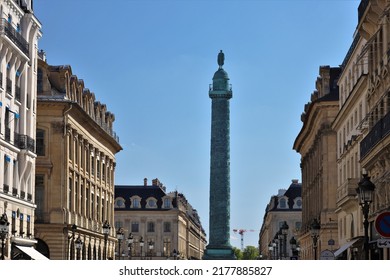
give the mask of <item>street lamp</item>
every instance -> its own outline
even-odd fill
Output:
[[[314,259],[317,260],[317,247],[318,239],[320,231],[320,224],[316,218],[315,218],[312,223],[310,227],[311,232],[311,236],[313,240],[314,255]]]
[[[150,240],[148,244],[149,248],[149,251],[150,259],[152,259],[152,253],[154,246],[154,245],[153,241]]]
[[[281,227],[281,234],[282,232],[284,246],[283,247],[283,253],[285,259],[287,256],[287,236],[289,227],[286,221],[285,220]]]
[[[124,232],[123,228],[119,228],[116,234],[117,234],[118,244],[118,255],[120,261],[121,258],[121,245],[122,241],[124,238]]]
[[[180,255],[179,250],[178,252],[175,248],[173,251],[174,260],[177,260]]]
[[[284,237],[282,233],[282,229],[280,228],[277,234],[278,235],[277,238],[278,236],[279,246],[279,259],[283,259],[283,241]]]
[[[79,235],[75,242],[75,246],[77,251],[77,260],[80,260],[80,251],[82,247],[83,243],[83,242],[80,237]]]
[[[273,249],[273,244],[271,241],[268,246],[269,254],[269,259],[273,259],[273,253],[272,255]]]
[[[72,234],[71,240],[72,238],[72,240],[70,244],[71,245],[70,250],[70,259],[73,260],[74,260],[75,251],[74,253],[75,245],[75,233],[77,229],[77,228],[76,224],[73,224],[71,228]]]
[[[110,226],[107,220],[106,220],[103,225],[102,227],[103,229],[104,238],[104,242],[103,259],[106,260],[107,258],[107,243],[108,237],[110,230],[111,227]]]
[[[294,235],[290,240],[291,241],[289,241],[292,253],[292,257],[294,258],[295,256],[297,259],[297,249],[296,251],[297,246],[297,242],[295,238],[294,239]]]
[[[1,260],[4,260],[5,258],[4,254],[5,240],[7,238],[9,229],[9,224],[8,219],[6,213],[3,213],[1,217],[0,218],[0,235],[2,242],[2,251]]]
[[[370,181],[370,177],[366,174],[363,174],[363,177],[358,184],[358,188],[356,188],[356,190],[358,197],[359,203],[362,209],[364,220],[363,224],[364,226],[364,242],[365,260],[369,260],[369,247],[368,226],[369,226],[368,217],[370,203],[372,202],[375,188],[375,185]]]
[[[141,237],[140,241],[141,253],[141,260],[143,255],[144,240],[142,236]]]
[[[128,255],[130,260],[132,257],[132,246],[134,239],[132,233],[130,232],[128,237],[127,240],[129,250],[129,254]]]

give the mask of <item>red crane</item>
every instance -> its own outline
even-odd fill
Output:
[[[247,232],[255,232],[258,230],[248,229],[233,229],[233,232],[236,233],[240,234],[241,238],[241,251],[244,251],[244,233]]]

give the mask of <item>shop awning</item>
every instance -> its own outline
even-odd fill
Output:
[[[336,257],[343,253],[346,250],[350,247],[356,242],[360,239],[355,239],[353,240],[352,240],[342,245],[339,249],[334,252],[334,256]]]
[[[50,260],[32,247],[20,246],[16,245],[17,248],[22,251],[26,254],[30,256],[32,259],[37,260]]]

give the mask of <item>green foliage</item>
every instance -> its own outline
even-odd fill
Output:
[[[259,253],[257,248],[253,246],[247,246],[244,250],[242,259],[247,260],[254,260],[258,259]]]
[[[237,260],[242,260],[243,258],[243,254],[241,250],[236,247],[233,247],[234,254]]]

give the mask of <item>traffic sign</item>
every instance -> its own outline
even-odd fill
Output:
[[[390,248],[390,239],[379,239],[378,238],[377,243],[378,248]]]
[[[320,260],[334,260],[335,258],[334,253],[332,251],[325,249],[327,250],[322,251],[320,255]]]
[[[377,231],[381,236],[386,238],[390,238],[390,212],[384,212],[380,214],[379,214],[376,219],[375,222],[375,227]]]

